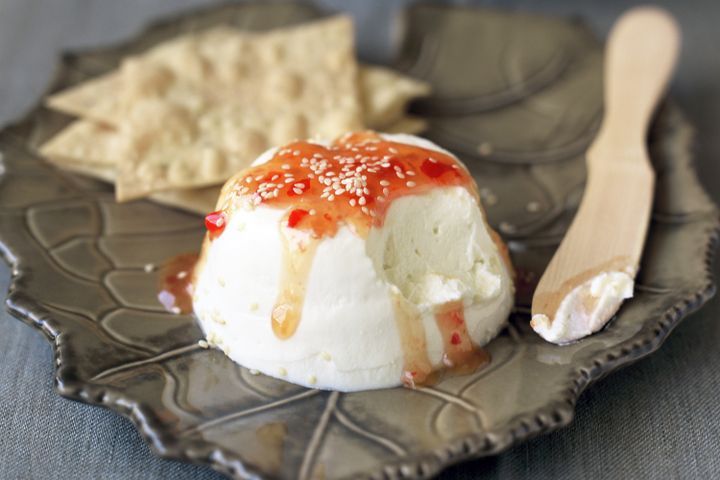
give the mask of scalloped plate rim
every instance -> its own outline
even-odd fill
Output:
[[[576,403],[582,393],[592,384],[618,369],[631,364],[655,352],[684,318],[704,305],[717,292],[712,268],[720,235],[720,220],[716,204],[708,197],[713,212],[700,212],[699,216],[713,218],[712,227],[707,233],[704,254],[705,266],[703,287],[683,297],[659,315],[643,324],[643,329],[650,327],[650,335],[629,339],[607,350],[600,356],[578,366],[568,378],[565,395],[533,413],[531,423],[528,416],[517,418],[502,431],[490,430],[483,433],[473,433],[424,454],[417,454],[402,461],[386,464],[372,472],[365,472],[366,476],[374,478],[429,478],[449,466],[463,461],[497,454],[539,435],[552,432],[570,424],[574,417]],[[3,232],[0,230],[0,256],[12,271],[5,306],[12,315],[43,334],[52,345],[55,369],[54,382],[57,393],[64,398],[106,408],[130,420],[154,453],[164,459],[181,460],[209,466],[221,473],[244,478],[268,478],[263,472],[222,448],[209,446],[204,442],[183,440],[180,444],[173,441],[173,437],[153,429],[143,403],[118,394],[118,390],[63,377],[62,331],[54,326],[49,314],[38,313],[44,309],[21,292],[17,284],[29,272],[3,243]],[[27,121],[42,107],[42,99],[53,90],[59,79],[64,58],[88,52],[118,48],[158,27],[212,7],[193,9],[168,15],[147,23],[125,39],[95,48],[65,50],[59,53],[51,76],[39,100],[15,121],[10,121],[0,128],[0,134],[5,134]],[[4,174],[4,160],[0,154],[0,179]],[[705,192],[696,175],[690,180]],[[687,168],[696,174],[694,162]],[[214,8],[222,8],[228,4],[219,4]],[[258,1],[244,4],[259,4],[263,3]],[[409,7],[423,6],[423,2]]]

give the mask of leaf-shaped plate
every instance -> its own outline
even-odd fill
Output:
[[[107,407],[129,417],[159,455],[207,464],[234,477],[299,478],[425,478],[456,461],[496,453],[532,436],[570,423],[578,396],[592,381],[655,350],[683,317],[704,303],[715,292],[708,266],[714,251],[718,212],[696,181],[690,155],[692,131],[677,110],[666,105],[657,117],[649,143],[658,178],[655,207],[636,294],[603,332],[564,348],[543,342],[527,327],[527,303],[534,283],[564,232],[581,196],[585,171],[582,153],[595,133],[601,110],[601,51],[583,26],[568,21],[476,9],[418,6],[408,10],[398,67],[432,82],[436,95],[414,107],[429,120],[428,137],[455,151],[466,162],[480,184],[490,220],[507,239],[519,274],[518,306],[509,326],[489,347],[493,360],[488,369],[414,391],[402,388],[346,394],[310,390],[247,372],[218,352],[197,347],[202,334],[191,317],[165,314],[154,299],[158,273],[144,271],[145,264],[159,264],[173,254],[197,249],[203,232],[200,218],[145,201],[117,205],[108,185],[53,169],[34,153],[36,146],[72,119],[38,106],[22,121],[0,132],[3,171],[0,180],[0,236],[2,252],[14,269],[7,306],[15,315],[44,332],[55,348],[57,389],[63,396]],[[156,24],[134,40],[119,46],[65,55],[51,88],[53,92],[114,68],[122,57],[185,31],[227,22],[243,28],[265,28],[303,21],[323,14],[307,5],[271,3],[223,6],[184,15]]]

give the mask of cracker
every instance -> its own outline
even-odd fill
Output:
[[[145,196],[155,191],[218,184],[251,163],[257,155],[270,146],[309,136],[332,138],[361,126],[361,113],[357,91],[352,25],[347,17],[336,17],[331,19],[264,34],[244,35],[237,39],[236,58],[206,57],[202,52],[216,44],[217,32],[210,31],[166,49],[161,61],[134,59],[136,66],[123,65],[123,105],[113,107],[121,115],[117,121],[127,142],[123,152],[124,160],[119,166],[117,196],[121,201]],[[217,63],[239,61],[240,56],[254,68],[234,70],[232,81],[213,81],[203,87],[199,79],[220,75]],[[189,75],[178,76],[174,71],[184,64],[193,65]]]
[[[221,187],[220,185],[186,190],[171,190],[153,193],[149,198],[161,204],[176,207],[193,213],[197,213],[203,215],[212,212],[216,209],[216,204]]]
[[[119,134],[114,137],[112,150],[106,158],[122,159],[118,164],[117,196],[120,201],[149,195],[153,192],[179,188],[184,189],[221,183],[237,171],[248,166],[257,155],[270,146],[309,136],[332,138],[365,125],[380,130],[414,132],[423,127],[420,121],[407,119],[402,115],[410,98],[427,92],[427,85],[379,67],[370,67],[358,77],[352,42],[352,24],[346,16],[267,33],[248,33],[225,27],[183,36],[156,46],[141,56],[125,59],[118,73],[109,74],[48,98],[48,105],[52,108],[117,126]],[[66,152],[51,151],[56,157],[69,156]],[[357,101],[359,97],[363,100],[364,112]],[[99,162],[82,155],[87,161]]]
[[[80,120],[72,123],[47,141],[38,150],[44,156],[56,159],[59,163],[64,159],[74,159],[81,162],[115,167],[117,159],[114,155],[120,140],[119,136],[114,128],[86,120]]]
[[[399,132],[397,124],[401,126],[408,126],[410,130],[399,130],[403,133],[416,133],[422,130],[419,117],[408,123],[403,116],[408,103],[414,98],[427,95],[430,90],[429,85],[386,68],[367,65],[359,65],[359,94],[363,101],[363,124],[368,128],[387,131]],[[46,101],[46,105],[57,111],[106,123],[117,123],[119,115],[106,105],[102,108],[97,108],[98,104],[122,90],[120,72],[113,72],[50,96]]]
[[[95,178],[113,184],[117,181],[116,161],[113,157],[114,146],[119,140],[120,135],[115,129],[86,120],[79,120],[71,124],[40,147],[40,153],[51,163],[63,169]],[[220,190],[220,185],[214,185],[206,188],[157,192],[149,198],[159,203],[180,208],[194,213],[206,213],[213,210]]]
[[[84,175],[109,183],[113,184],[117,176],[115,167],[110,165],[95,164],[86,162],[82,159],[52,154],[54,155],[45,155],[46,160],[50,163],[64,170]]]
[[[187,190],[177,190],[157,192],[150,196],[149,199],[161,204],[182,209],[192,213],[205,214],[214,210],[221,187],[220,185]],[[46,156],[48,161],[62,169],[94,178],[114,185],[117,176],[116,169],[112,166],[89,163],[82,159],[54,155]]]
[[[427,123],[423,118],[411,116],[407,115],[397,120],[393,123],[382,128],[383,133],[396,133],[417,134],[423,132],[427,127]]]
[[[370,128],[385,131],[391,125],[403,119],[409,102],[414,98],[426,96],[431,92],[429,84],[401,74],[387,68],[375,66],[366,66],[359,71],[359,82],[361,86],[362,100],[365,124]]]
[[[95,120],[106,123],[110,123],[114,122],[114,118],[94,118],[93,113],[97,105],[105,99],[113,97],[120,91],[120,75],[114,71],[113,72],[91,79],[80,84],[51,95],[45,99],[45,105],[54,110],[76,116]]]

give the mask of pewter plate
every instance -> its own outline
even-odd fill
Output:
[[[57,389],[62,396],[110,408],[131,419],[158,455],[207,465],[236,478],[425,478],[460,460],[495,454],[533,436],[562,427],[571,421],[578,396],[593,381],[656,350],[681,319],[704,303],[716,290],[708,271],[717,235],[717,210],[697,182],[690,154],[693,132],[676,108],[666,105],[657,116],[648,142],[658,177],[654,211],[635,296],[602,332],[570,346],[560,347],[543,342],[527,327],[527,308],[533,285],[565,231],[581,196],[585,172],[582,154],[593,136],[600,120],[602,58],[599,44],[580,23],[565,20],[487,10],[422,5],[405,12],[400,53],[394,67],[433,83],[435,95],[412,108],[430,122],[426,136],[458,154],[469,166],[482,189],[489,219],[509,244],[519,277],[518,305],[509,326],[490,346],[492,365],[474,375],[448,379],[435,386],[414,391],[402,388],[347,394],[310,390],[263,376],[253,376],[218,352],[197,347],[201,334],[192,317],[167,315],[155,299],[157,272],[145,273],[143,266],[198,247],[203,232],[201,218],[145,201],[117,205],[108,185],[53,169],[34,153],[35,147],[72,119],[39,106],[20,121],[0,132],[3,171],[0,180],[0,249],[14,271],[7,306],[14,315],[43,332],[54,345]],[[324,14],[311,6],[292,4],[245,4],[210,8],[157,23],[136,38],[119,46],[63,55],[51,92],[114,69],[120,59],[179,33],[225,22],[253,30],[298,23]]]

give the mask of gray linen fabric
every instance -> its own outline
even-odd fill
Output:
[[[580,400],[575,422],[564,430],[535,439],[501,455],[453,467],[440,476],[445,479],[512,478],[542,479],[547,478],[720,478],[720,406],[720,300],[715,299],[681,325],[658,353],[613,375],[591,388]],[[0,315],[0,479],[211,479],[222,478],[210,469],[155,458],[129,422],[109,411],[62,399],[52,389],[52,357],[49,345],[39,334],[2,311]],[[53,59],[60,48],[91,46],[118,40],[137,30],[147,19],[185,7],[210,4],[204,0],[0,0],[0,124],[22,113],[39,97],[53,68]],[[703,180],[717,202],[720,197],[720,62],[716,51],[720,40],[720,1],[707,0],[688,2],[661,1],[678,16],[686,34],[680,70],[673,85],[673,95],[699,129],[697,164]],[[319,3],[338,10],[351,10],[358,23],[359,48],[366,59],[387,60],[392,57],[390,26],[393,15],[382,12],[395,10],[408,1],[323,0]],[[461,2],[584,16],[603,34],[620,11],[637,2],[545,1],[510,1]],[[0,296],[4,297],[9,269],[0,266]]]

